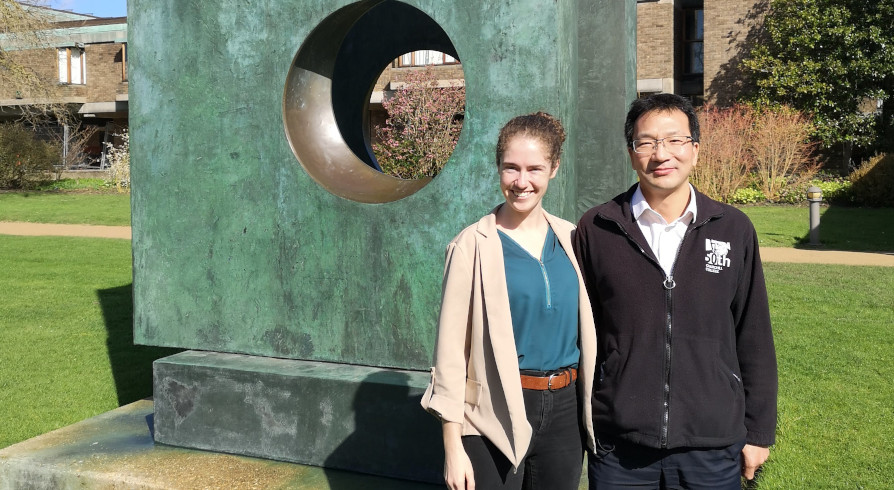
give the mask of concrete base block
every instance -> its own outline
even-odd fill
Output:
[[[179,448],[155,444],[151,436],[153,402],[143,400],[0,450],[0,490],[43,489],[51,490],[118,489],[138,490],[161,489],[222,489],[233,490],[262,489],[279,490],[292,489],[325,490],[381,489],[398,490],[432,490],[443,487],[298,464]]]
[[[442,483],[443,453],[439,423],[420,408],[419,401],[428,381],[429,373],[308,361],[302,361],[209,352],[188,351],[158,360],[154,364],[155,440],[163,444],[272,459],[434,483]]]

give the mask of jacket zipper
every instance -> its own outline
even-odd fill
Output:
[[[663,408],[659,444],[661,448],[668,448],[670,384],[672,344],[673,320],[673,296],[672,291],[676,285],[673,277],[673,273],[684,242],[692,231],[710,221],[710,217],[697,225],[688,227],[677,249],[671,268],[670,274],[666,274],[662,285],[665,290],[666,305],[665,328],[665,336],[664,388],[662,410]],[[664,271],[659,262],[648,255],[642,247],[635,241],[621,224],[615,220],[603,216],[603,218],[613,221],[619,228],[628,240],[634,244],[646,258],[652,262],[664,273]]]

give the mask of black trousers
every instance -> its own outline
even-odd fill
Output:
[[[590,490],[652,489],[699,490],[741,490],[741,453],[745,441],[724,448],[710,449],[694,448],[656,449],[598,436],[596,452],[588,452],[588,477]]]
[[[575,490],[579,487],[582,472],[583,444],[580,410],[575,382],[566,387],[555,391],[523,390],[523,394],[527,418],[533,430],[531,445],[520,465],[517,472],[513,472],[511,463],[490,441],[480,436],[463,436],[463,443],[473,467],[476,489]]]

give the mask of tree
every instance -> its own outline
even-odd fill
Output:
[[[20,54],[32,49],[51,49],[51,45],[47,42],[46,35],[51,26],[51,22],[49,18],[41,14],[41,10],[37,8],[42,2],[33,1],[0,0],[0,87],[13,87],[18,97],[31,100],[30,104],[22,106],[23,112],[22,116],[33,123],[49,115],[58,120],[63,121],[69,116],[65,105],[57,102],[58,81],[42,76],[24,62]]]
[[[812,116],[815,136],[827,147],[842,143],[847,161],[851,145],[868,146],[875,142],[880,132],[889,131],[894,91],[894,5],[894,0],[772,0],[765,22],[765,41],[752,49],[744,64],[757,86],[748,99],[759,107],[787,105]],[[881,118],[865,106],[875,100],[883,100],[884,110]]]
[[[383,101],[383,106],[388,112],[385,126],[377,128],[376,132],[380,143],[373,144],[374,152],[384,173],[407,179],[435,176],[445,164],[456,145],[462,128],[462,117],[464,113],[465,90],[463,86],[440,87],[434,71],[430,65],[427,69],[408,72],[405,85],[397,90],[391,98]]]

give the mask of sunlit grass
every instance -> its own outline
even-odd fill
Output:
[[[37,192],[29,191],[27,192],[0,192],[0,221],[14,221],[47,223],[106,225],[130,226],[130,194],[105,193],[101,194],[79,193]]]
[[[130,240],[0,236],[0,291],[4,292],[0,306],[0,448],[115,408],[119,405],[151,395],[151,361],[173,350],[134,346],[132,342],[131,269]]]

